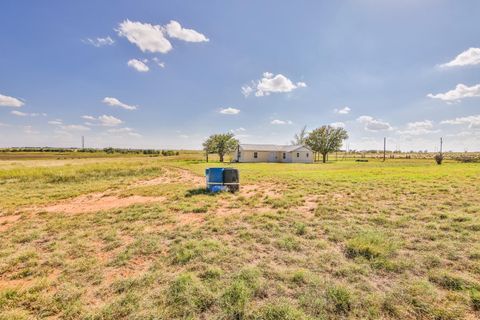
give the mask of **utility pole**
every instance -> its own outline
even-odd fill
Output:
[[[83,135],[82,137],[82,141],[81,139],[82,143],[82,150],[85,148],[84,137]]]
[[[443,137],[441,137],[440,140],[440,155],[442,155],[443,149]]]
[[[384,163],[386,160],[386,137],[384,137],[384,143],[383,158]]]

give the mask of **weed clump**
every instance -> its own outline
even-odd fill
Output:
[[[367,232],[358,235],[346,243],[346,253],[347,257],[352,258],[358,257],[360,256],[365,258],[368,260],[372,260],[378,258],[385,258],[392,255],[395,248],[392,242],[388,239],[382,234],[374,232]]]
[[[214,296],[201,282],[195,275],[188,273],[182,273],[170,283],[168,290],[168,295],[167,302],[170,308],[171,313],[176,317],[184,318],[192,318],[196,315],[207,310],[214,302]]]

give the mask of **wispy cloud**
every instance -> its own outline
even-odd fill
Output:
[[[407,123],[406,128],[405,130],[398,130],[397,132],[400,134],[405,135],[416,136],[428,134],[433,133],[437,133],[441,131],[439,130],[434,130],[434,125],[433,121],[429,120],[425,120],[423,121],[411,122]]]
[[[460,125],[464,124],[468,125],[469,128],[474,129],[480,129],[480,113],[479,115],[475,115],[463,117],[458,117],[454,119],[445,120],[440,122],[441,124]]]
[[[334,122],[329,125],[335,128],[343,128],[345,127],[345,123],[341,122]]]
[[[109,36],[106,37],[88,38],[84,40],[82,40],[84,43],[92,45],[96,47],[109,46],[114,44],[116,42]]]
[[[229,107],[225,108],[220,109],[219,113],[229,115],[235,115],[240,113],[240,110],[235,108]]]
[[[119,107],[128,110],[136,110],[138,107],[134,105],[130,105],[122,102],[116,98],[112,97],[106,97],[101,101],[105,104],[114,107]]]
[[[348,106],[346,106],[340,109],[335,108],[334,111],[335,113],[340,114],[349,114],[351,110]]]
[[[47,116],[47,114],[45,113],[27,113],[15,110],[14,110],[10,112],[12,113],[11,114],[22,117],[32,117],[43,116]]]
[[[270,122],[270,123],[274,125],[281,125],[292,124],[293,122],[289,120],[285,120],[275,119]]]
[[[98,125],[102,126],[109,127],[117,126],[123,123],[123,121],[113,116],[109,115],[104,115],[97,117],[92,116],[88,115],[85,115],[81,117],[86,120],[93,121],[85,123],[88,125]]]
[[[0,106],[7,107],[16,107],[16,108],[24,106],[24,102],[17,98],[5,95],[0,94]]]
[[[259,97],[262,96],[267,96],[273,93],[283,93],[290,92],[298,88],[302,88],[307,86],[305,82],[297,82],[296,84],[282,74],[278,74],[274,76],[273,73],[268,72],[264,72],[263,76],[260,80],[252,81],[251,84],[242,86],[241,90],[245,97],[248,97],[251,93],[255,92],[255,96]]]

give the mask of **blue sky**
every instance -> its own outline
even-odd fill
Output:
[[[88,147],[200,148],[205,137],[212,133],[233,131],[242,142],[286,144],[304,124],[310,129],[326,124],[346,127],[350,137],[348,142],[351,149],[382,148],[383,136],[388,138],[389,147],[407,150],[435,150],[440,136],[444,136],[446,150],[480,150],[480,30],[478,26],[480,1],[407,0],[403,1],[368,0],[335,1],[37,1],[7,0],[0,3],[0,146],[79,146],[83,134]]]

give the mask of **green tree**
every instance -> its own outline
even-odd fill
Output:
[[[342,145],[344,139],[348,139],[348,134],[346,130],[342,128],[335,128],[331,126],[327,125],[318,128],[310,132],[306,140],[306,144],[315,152],[322,154],[323,158],[323,163],[325,163],[327,155],[330,152],[338,151]]]
[[[221,162],[223,162],[225,154],[231,153],[237,148],[239,141],[234,138],[234,133],[227,133],[223,134],[213,134],[203,143],[203,147],[207,155],[207,162],[208,160],[208,153],[217,153],[219,156]]]
[[[308,136],[308,133],[306,129],[307,128],[306,125],[300,130],[300,132],[295,134],[294,137],[294,138],[291,142],[292,145],[302,145],[306,144],[306,140]]]

